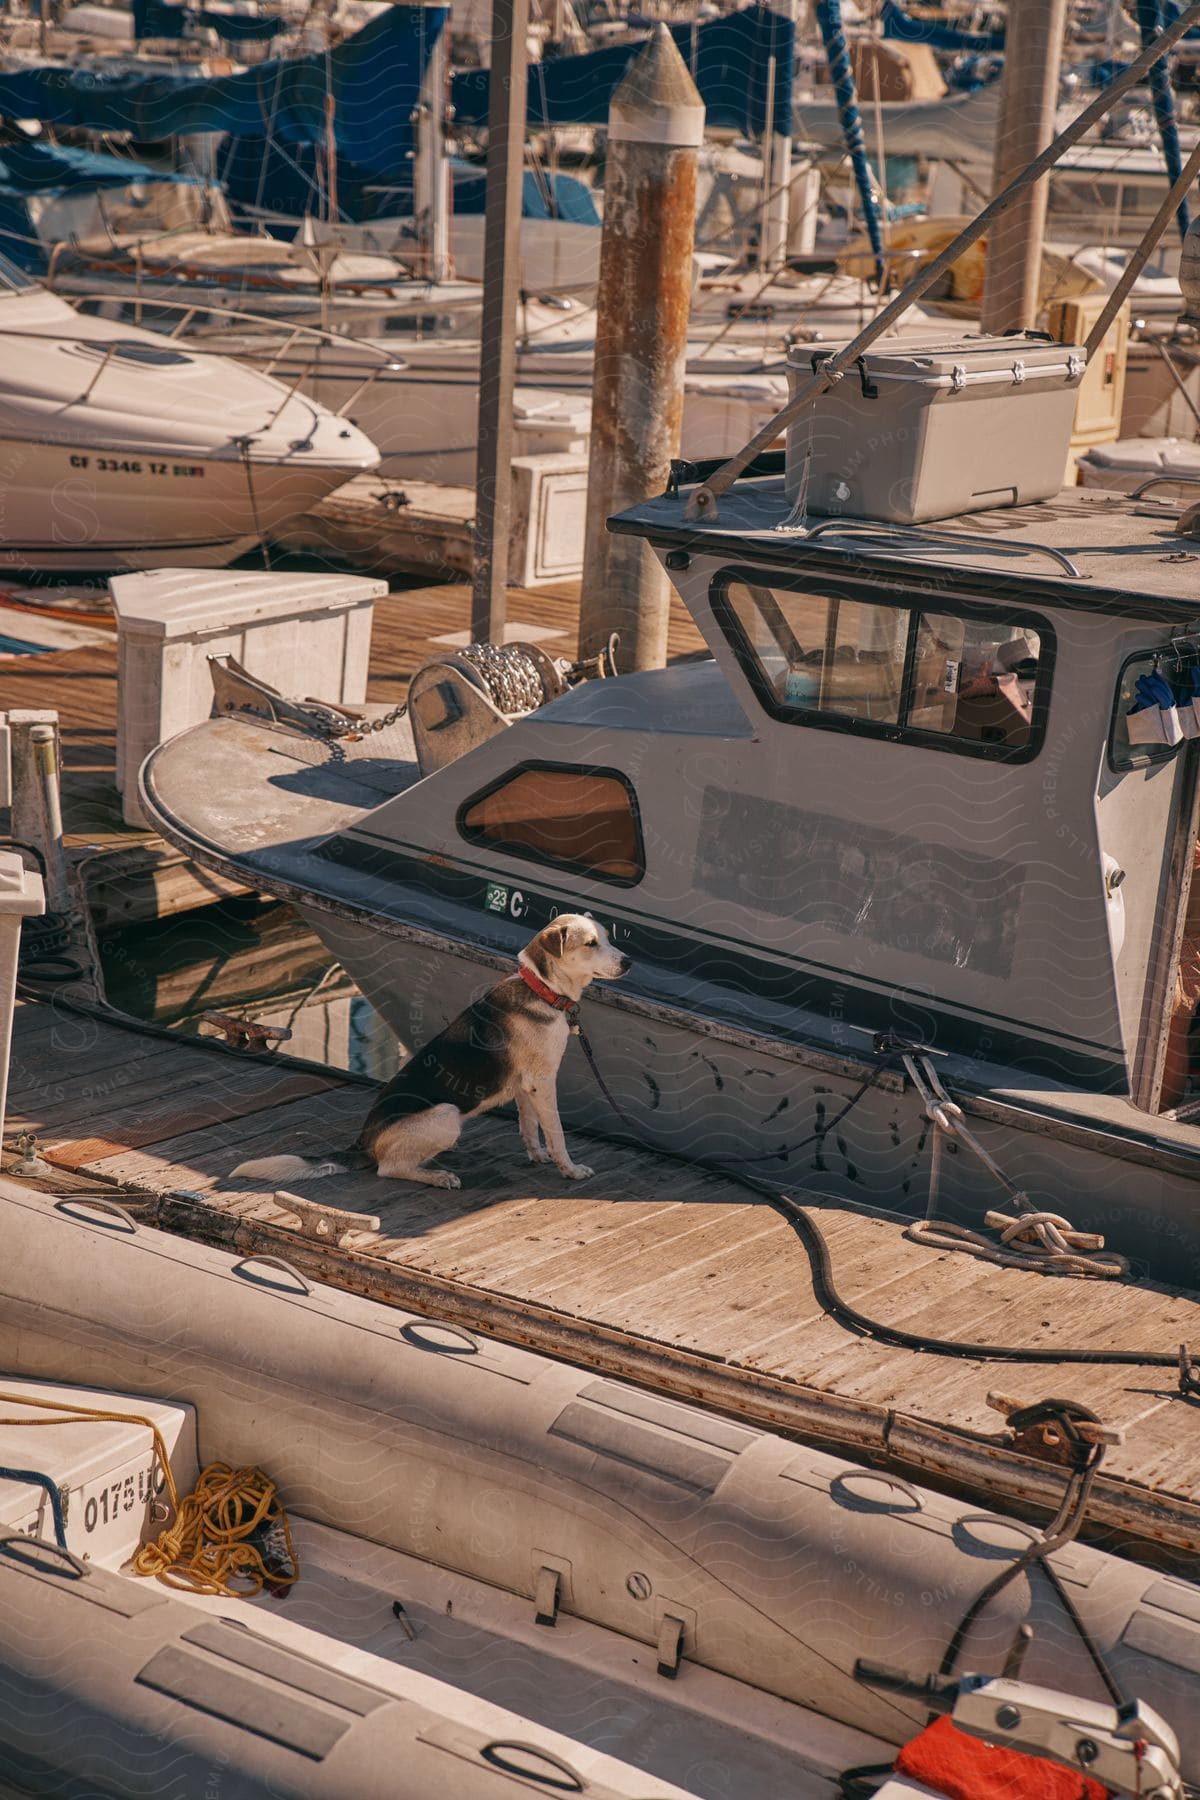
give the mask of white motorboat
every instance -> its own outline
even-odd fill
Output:
[[[354,475],[375,467],[379,454],[361,430],[263,373],[181,347],[152,332],[102,319],[80,319],[68,305],[0,259],[0,341],[4,351],[0,393],[0,438],[4,492],[0,528],[0,559],[12,569],[138,569],[168,561],[178,566],[219,567],[236,558]]]
[[[6,1251],[0,1290],[0,1792],[203,1800],[218,1768],[222,1795],[490,1799],[530,1791],[617,1800],[824,1800],[848,1766],[883,1765],[920,1729],[938,1684],[864,1682],[860,1658],[954,1679],[1002,1667],[1025,1625],[1033,1628],[1021,1680],[1083,1695],[1065,1718],[1097,1718],[1098,1668],[1129,1700],[1126,1760],[1142,1740],[1146,1794],[1174,1800],[1200,1757],[1200,1661],[1193,1585],[1073,1541],[1027,1563],[971,1620],[981,1589],[1038,1544],[1034,1528],[835,1456],[434,1320],[309,1282],[275,1258],[233,1256],[143,1227],[106,1200],[55,1199],[1,1182]],[[209,1560],[140,1548],[174,1526],[200,1466],[220,1464],[219,1484],[243,1492],[234,1472],[256,1464],[275,1485],[289,1520],[235,1539],[259,1550],[257,1593]],[[990,1706],[987,1735],[1009,1731]]]

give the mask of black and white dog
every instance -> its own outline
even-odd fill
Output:
[[[375,1167],[379,1176],[448,1189],[461,1187],[458,1175],[426,1164],[457,1143],[465,1120],[515,1099],[521,1135],[532,1163],[553,1162],[563,1176],[581,1181],[594,1171],[570,1158],[558,1113],[556,1083],[569,1035],[568,1015],[593,979],[616,980],[630,969],[630,960],[613,948],[604,929],[585,915],[565,915],[540,931],[518,956],[519,973],[499,983],[414,1054],[376,1098],[354,1146],[323,1160],[281,1154],[242,1163],[232,1175],[274,1183]]]

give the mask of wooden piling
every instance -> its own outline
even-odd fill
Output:
[[[621,634],[621,669],[659,667],[665,662],[669,583],[651,549],[640,538],[609,536],[607,517],[665,488],[671,460],[679,451],[692,269],[697,153],[703,134],[704,110],[698,91],[668,30],[660,23],[614,93],[609,114],[605,206],[599,277],[588,502],[580,628],[580,654],[597,654],[614,629]]]

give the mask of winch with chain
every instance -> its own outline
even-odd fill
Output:
[[[506,645],[472,644],[425,663],[414,675],[407,698],[417,759],[423,777],[444,766],[583,680],[616,675],[615,658],[618,641],[614,635],[599,657],[575,663],[552,657],[536,645],[524,641]]]
[[[408,715],[421,776],[432,773],[582,681],[615,676],[619,637],[614,633],[598,656],[573,662],[552,657],[532,643],[475,643],[426,661],[413,676],[405,702],[374,719],[354,708],[313,698],[291,699],[249,672],[230,655],[209,657],[217,714],[252,713],[326,739],[331,744],[385,731]]]

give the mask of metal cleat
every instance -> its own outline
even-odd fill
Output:
[[[216,1011],[207,1011],[200,1015],[199,1023],[213,1025],[231,1047],[242,1050],[266,1051],[283,1042],[290,1040],[293,1034],[290,1028],[265,1025],[256,1021]]]
[[[1077,1463],[1079,1446],[1113,1446],[1123,1444],[1125,1437],[1124,1429],[1107,1426],[1085,1407],[1073,1401],[1051,1398],[1032,1403],[993,1392],[986,1395],[987,1405],[1005,1415],[1009,1428],[1005,1436],[1013,1450],[1042,1462],[1069,1467]]]
[[[276,1190],[273,1196],[275,1204],[293,1214],[298,1222],[298,1231],[304,1238],[336,1247],[343,1247],[350,1237],[358,1233],[379,1233],[381,1220],[376,1216],[357,1213],[312,1201],[285,1190]]]

